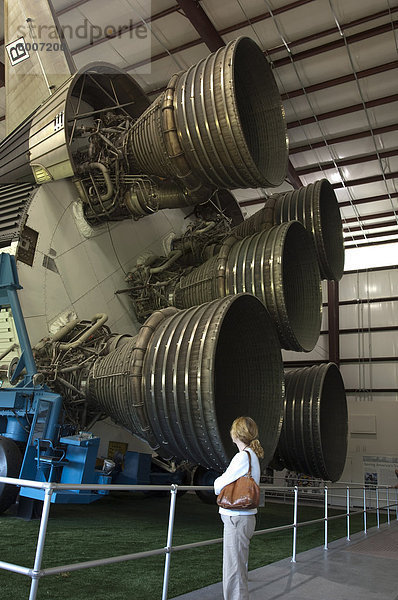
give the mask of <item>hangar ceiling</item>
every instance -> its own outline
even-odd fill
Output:
[[[186,69],[222,45],[241,35],[249,36],[259,44],[272,65],[285,109],[290,147],[289,180],[281,189],[306,185],[324,177],[332,183],[338,199],[343,219],[346,248],[398,241],[398,87],[398,4],[396,0],[162,0],[52,0],[78,69],[92,61],[105,60],[129,72],[153,100],[176,71]],[[237,190],[236,197],[249,213],[261,207],[264,197],[276,190]],[[5,136],[4,117],[5,107],[4,64],[0,64],[0,137]],[[1,59],[4,63],[4,40],[1,38]],[[82,27],[83,22],[93,33],[92,38]],[[137,43],[140,31],[147,43]],[[0,37],[3,38],[3,19],[1,19]]]

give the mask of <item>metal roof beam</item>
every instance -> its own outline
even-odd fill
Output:
[[[273,11],[274,16],[294,9],[302,5],[316,1],[314,0],[297,0],[277,9]],[[179,4],[158,13],[147,19],[147,22],[152,22],[158,19],[178,11],[182,7],[185,13],[185,10],[179,1]],[[170,50],[170,54],[199,45],[203,42],[207,43],[205,39],[198,39]],[[219,37],[227,33],[247,27],[247,20],[224,29],[219,32],[215,31]],[[57,12],[58,15],[62,15],[91,0],[81,0],[68,7]],[[253,24],[272,17],[270,13],[266,12],[250,19]],[[207,15],[201,8],[198,2],[189,3],[193,5],[192,10],[193,15],[195,11],[199,12],[202,11],[207,20]],[[151,62],[169,56],[168,51],[152,57]],[[77,54],[87,49],[88,46],[82,46],[74,51],[73,54]],[[106,37],[97,40],[95,45],[106,41],[111,38]],[[182,0],[182,3],[187,4],[186,0]],[[131,69],[136,65],[126,68]],[[131,28],[125,30],[126,32],[131,30]],[[187,13],[187,17],[191,20]],[[203,18],[201,16],[197,18]],[[212,36],[215,34],[209,34]]]
[[[295,62],[321,54],[345,46],[345,42],[351,44],[379,35],[389,32],[398,28],[398,21],[392,21],[391,23],[387,23],[346,37],[345,39],[340,36],[337,40],[294,54],[273,61],[274,67],[278,68],[291,63],[291,59]]]
[[[263,21],[272,17],[294,9],[301,6],[316,1],[314,0],[298,0],[272,10],[272,15],[268,11],[259,15],[250,18],[250,23],[255,24]],[[219,31],[220,35],[224,35],[247,27],[249,22],[245,19],[244,21],[234,24]],[[275,48],[276,53],[280,48]],[[336,29],[332,30],[336,32]]]
[[[335,144],[349,142],[359,139],[370,137],[373,135],[379,135],[398,130],[398,122],[387,126],[376,128],[372,130],[361,131],[346,135],[328,138],[324,140],[311,142],[307,144],[299,146],[294,146],[289,148],[289,152],[291,155],[300,153],[322,147],[327,147]]]
[[[386,158],[398,156],[398,149],[395,149],[383,151],[360,156],[354,156],[343,159],[337,159],[334,161],[330,161],[322,163],[309,165],[304,167],[296,168],[296,171],[299,176],[335,168],[336,166],[340,167],[370,162],[379,160],[379,158]]]
[[[208,16],[199,3],[194,0],[177,0],[178,5],[183,11],[188,20],[189,20],[211,52],[213,52],[225,45],[224,41],[210,20]]]
[[[348,207],[352,205],[357,205],[371,203],[384,200],[387,200],[391,198],[398,198],[398,192],[393,192],[389,194],[382,194],[377,196],[355,199],[347,201],[339,202],[339,207]]]
[[[384,63],[380,65],[354,73],[350,73],[346,75],[331,79],[303,88],[296,89],[281,95],[282,100],[290,99],[299,96],[330,88],[349,82],[371,76],[377,74],[386,72],[398,68],[398,60],[387,63]]]
[[[365,224],[359,226],[351,227],[350,225],[349,229],[345,229],[342,233],[349,234],[352,232],[362,231],[366,231],[372,229],[381,229],[389,227],[394,227],[395,225],[396,231],[392,231],[391,234],[398,233],[397,226],[397,222],[396,218],[393,219],[389,220],[382,223],[370,224],[367,225]],[[357,222],[361,223],[362,217],[357,218]],[[347,236],[343,239],[349,239]],[[369,234],[365,234],[366,236]]]
[[[377,233],[364,234],[360,235],[356,235],[344,238],[344,241],[348,241],[347,242],[356,240],[367,239],[372,239],[380,237],[395,236],[393,235],[398,236],[398,230],[396,232],[392,231],[389,231]]]
[[[199,45],[205,41],[200,38],[186,43],[155,55],[150,60],[148,59],[135,63],[124,68],[128,71],[133,70],[146,64],[149,62],[154,62],[162,59],[174,54]],[[290,11],[302,5],[316,1],[314,0],[297,0],[278,8],[273,11],[273,15],[275,15]],[[247,27],[248,21],[244,21],[221,30],[219,32],[214,28],[220,37],[221,36],[236,30]],[[269,18],[272,16],[268,11],[250,19],[251,24],[260,22]],[[160,88],[148,93],[149,95],[156,94],[156,95],[162,92],[164,88]]]
[[[332,184],[332,187],[335,189],[345,187],[353,187],[375,182],[384,181],[384,179],[389,180],[398,178],[398,172],[394,172],[392,173],[386,173],[383,175],[378,175],[357,179],[349,180]]]
[[[138,21],[129,25],[124,27],[122,31],[117,31],[111,35],[96,39],[89,43],[74,50],[72,53],[73,56],[78,54],[86,50],[115,38],[130,32],[134,30],[139,27],[143,27],[143,22],[139,20]],[[177,5],[159,12],[145,20],[145,23],[151,23],[163,17],[167,16],[176,12],[178,12],[179,8]],[[140,61],[144,64],[150,63],[153,59],[149,58],[144,61]],[[168,55],[167,53],[164,54]]]
[[[363,215],[358,216],[360,217],[352,217],[344,219],[343,227],[349,224],[350,223],[358,222],[358,221],[362,222],[363,221],[377,219],[382,218],[386,218],[395,217],[395,213],[392,211],[388,211],[386,212],[378,213]]]
[[[348,249],[356,248],[361,247],[359,248],[366,247],[380,245],[384,245],[386,244],[398,242],[398,238],[390,240],[383,240],[365,243],[357,244],[354,243],[350,245],[346,244],[345,243],[345,248]]]
[[[77,1],[70,5],[64,8],[57,11],[57,15],[60,16],[77,8],[90,1],[91,0],[77,0]]]
[[[394,94],[392,95],[375,99],[370,101],[366,101],[364,104],[360,103],[346,107],[327,112],[314,116],[307,117],[302,119],[290,122],[286,125],[288,129],[302,126],[307,124],[314,123],[321,120],[325,120],[363,110],[365,105],[366,109],[384,105],[398,101],[398,94]]]
[[[289,181],[293,187],[294,189],[298,189],[303,186],[303,184],[298,174],[295,169],[290,160],[288,160],[288,171],[287,176]]]
[[[389,16],[393,13],[398,12],[398,6],[389,8],[346,23],[340,23],[341,30],[344,31],[348,29],[387,16]],[[329,28],[293,41],[289,41],[289,47],[291,48],[311,42],[336,33],[338,30],[336,26],[335,27]],[[282,45],[272,48],[267,52],[270,54],[274,54],[286,50],[285,46],[282,43]]]
[[[357,205],[371,203],[378,201],[385,200],[390,198],[398,198],[398,192],[394,192],[390,194],[391,195],[386,194],[370,197],[358,199],[355,199],[348,201],[339,202],[339,207],[348,207],[352,205]],[[266,197],[260,197],[238,202],[241,207],[258,205],[259,204],[263,204],[270,198]]]

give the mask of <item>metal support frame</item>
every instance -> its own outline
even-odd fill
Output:
[[[171,496],[170,505],[168,527],[167,539],[165,551],[166,551],[164,573],[162,596],[162,600],[167,600],[169,578],[172,546],[172,542],[173,534],[175,513],[177,493],[177,486],[172,484],[170,492]]]
[[[293,544],[292,557],[291,562],[295,563],[296,562],[296,558],[297,536],[297,526],[298,504],[298,486],[294,486],[294,510],[293,531]]]
[[[51,497],[53,492],[51,488],[46,488],[42,512],[39,532],[36,552],[33,570],[31,576],[32,579],[29,600],[36,600],[40,575],[42,560],[49,516],[51,504]]]
[[[18,277],[15,257],[3,252],[0,256],[0,303],[1,307],[9,306],[11,310],[17,332],[21,353],[18,363],[11,378],[11,383],[14,383],[16,379],[25,367],[26,373],[24,380],[24,386],[31,382],[33,377],[37,372],[29,338],[18,297],[17,290],[22,289]]]
[[[324,520],[325,521],[324,526],[324,550],[328,550],[328,488],[326,485],[324,488],[324,509],[325,513]]]
[[[350,541],[350,491],[349,486],[347,486],[346,499],[346,508],[347,514],[346,512],[347,518],[347,535],[346,537],[347,541]]]
[[[380,528],[380,517],[379,500],[379,491],[377,487],[376,490],[376,502],[377,524],[377,528]]]
[[[328,299],[328,303],[327,307],[328,313],[328,330],[329,352],[329,361],[336,363],[338,367],[340,363],[339,327],[339,283],[336,281],[327,281]]]
[[[395,493],[395,501],[396,517],[397,522],[398,520],[398,491],[396,488]]]

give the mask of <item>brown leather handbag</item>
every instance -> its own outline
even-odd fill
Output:
[[[249,457],[249,469],[247,474],[241,477],[224,487],[217,498],[217,503],[220,507],[233,510],[250,509],[256,508],[259,506],[260,494],[260,489],[258,485],[251,475],[251,457],[250,452],[246,451]]]

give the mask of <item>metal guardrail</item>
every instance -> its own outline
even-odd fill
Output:
[[[165,562],[162,593],[162,600],[167,600],[171,556],[173,552],[206,546],[223,542],[223,538],[219,538],[175,546],[172,545],[177,495],[177,491],[214,490],[212,486],[144,485],[84,484],[78,485],[31,481],[13,478],[0,477],[0,483],[46,490],[43,505],[33,569],[11,563],[0,561],[0,569],[24,575],[31,578],[31,583],[29,600],[36,600],[40,578],[47,576],[94,567],[113,564],[146,557],[165,554]],[[76,563],[43,569],[41,568],[51,504],[52,494],[58,490],[83,490],[144,491],[148,490],[157,491],[170,491],[171,496],[170,502],[166,547],[153,550]],[[387,521],[389,525],[391,520],[390,510],[395,507],[396,519],[398,521],[398,490],[395,488],[395,502],[390,504],[390,494],[391,488],[384,486],[368,487],[355,484],[351,486],[341,487],[336,486],[319,488],[323,490],[325,514],[323,518],[302,522],[298,522],[298,510],[299,486],[290,488],[262,485],[260,489],[272,491],[279,489],[294,494],[293,522],[286,525],[254,531],[254,535],[260,535],[293,529],[292,556],[291,561],[296,563],[297,533],[298,528],[324,522],[324,549],[328,549],[328,521],[344,518],[347,520],[347,540],[350,540],[350,518],[354,515],[363,514],[363,531],[367,534],[367,491],[375,491],[376,501],[377,527],[380,527],[380,511],[387,509]],[[338,491],[343,491],[346,499],[346,512],[339,515],[329,516],[329,490]],[[352,497],[350,490],[363,490],[363,509],[352,511],[351,506]],[[380,490],[385,491],[387,505],[380,505]]]

